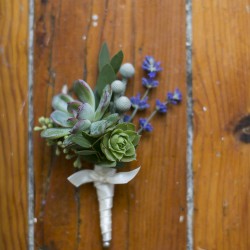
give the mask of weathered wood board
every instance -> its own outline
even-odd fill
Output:
[[[28,59],[27,49],[28,23],[28,3],[24,0],[17,1],[7,0],[2,0],[0,3],[0,153],[0,234],[0,249],[6,250],[18,249],[22,250],[27,249],[27,233],[28,227],[27,204],[27,161],[28,113],[28,94],[27,73],[28,69],[27,65]]]
[[[142,75],[141,64],[144,57],[149,54],[155,56],[162,64],[164,71],[159,77],[160,87],[150,95],[150,102],[153,107],[155,97],[164,98],[166,92],[179,86],[185,97],[185,5],[183,1],[134,1],[130,0],[108,1],[77,1],[57,0],[55,1],[36,1],[35,12],[35,74],[34,97],[35,121],[39,116],[51,114],[51,99],[53,95],[59,92],[66,82],[69,86],[75,79],[83,78],[93,87],[95,83],[97,74],[97,57],[103,40],[107,42],[113,54],[121,48],[125,54],[125,60],[134,63],[137,71],[135,77],[127,90],[129,95],[142,91],[141,80]],[[124,170],[132,169],[140,164],[142,168],[137,178],[127,185],[116,186],[113,213],[113,239],[111,249],[167,249],[185,249],[186,241],[186,225],[185,221],[186,205],[186,166],[185,162],[186,150],[186,108],[184,99],[183,104],[170,110],[168,117],[158,117],[153,121],[154,131],[153,135],[145,135],[138,151],[138,161],[128,166]],[[71,162],[65,160],[61,157],[54,157],[51,148],[47,147],[42,139],[36,133],[34,146],[35,158],[35,216],[37,220],[35,238],[36,249],[101,249],[101,241],[97,200],[94,188],[90,183],[76,191],[66,178],[74,172]]]
[[[194,232],[194,249],[219,249],[235,250],[240,249],[250,249],[250,228],[249,224],[250,216],[250,208],[249,197],[250,183],[249,178],[250,174],[249,133],[250,120],[249,116],[250,106],[250,42],[249,38],[250,22],[250,4],[248,0],[232,1],[224,0],[214,1],[193,1],[193,82],[194,104],[194,179],[195,201]],[[246,120],[240,120],[246,116]]]

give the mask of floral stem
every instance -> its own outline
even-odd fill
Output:
[[[148,96],[149,92],[150,89],[148,87],[144,94],[142,98],[143,101],[147,96]]]
[[[136,107],[133,111],[129,119],[129,122],[131,122],[136,114],[138,110],[138,107]]]

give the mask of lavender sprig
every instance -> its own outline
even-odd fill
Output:
[[[167,95],[167,101],[165,102],[161,102],[161,101],[157,99],[156,101],[156,105],[154,110],[147,119],[143,118],[140,118],[139,120],[140,128],[138,131],[139,134],[143,131],[151,132],[153,129],[152,125],[149,123],[156,114],[159,113],[163,114],[167,113],[168,107],[168,105],[176,105],[180,103],[182,99],[182,95],[179,89],[177,89],[173,92],[168,92]]]

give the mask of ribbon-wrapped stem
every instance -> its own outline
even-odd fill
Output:
[[[103,247],[109,247],[112,237],[112,210],[113,204],[114,188],[114,184],[99,182],[97,181],[93,183],[96,188],[99,204],[100,220],[101,234],[102,232]],[[98,173],[99,176],[103,176],[103,177],[104,179],[106,175],[111,175],[115,174],[116,170],[114,169],[106,168],[95,166],[94,170]]]
[[[78,187],[83,184],[93,182],[96,189],[99,203],[100,219],[100,225],[102,234],[103,244],[104,247],[109,247],[112,237],[112,213],[114,190],[114,184],[123,184],[127,183],[135,177],[138,172],[139,172],[140,168],[138,168],[129,172],[124,172],[116,173],[116,169],[102,166],[95,165],[94,170],[82,170],[77,172],[69,177],[68,179],[74,186]]]

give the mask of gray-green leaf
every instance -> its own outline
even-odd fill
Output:
[[[91,142],[84,137],[83,138],[82,134],[75,134],[77,135],[73,135],[71,138],[72,141],[78,145],[84,148],[90,148],[91,146]]]
[[[99,96],[101,96],[102,92],[106,85],[111,84],[115,79],[116,81],[116,75],[111,65],[110,64],[106,64],[102,69],[98,77],[96,86],[96,90]]]
[[[96,154],[96,151],[92,150],[85,150],[81,151],[77,151],[76,153],[79,155],[92,155]]]
[[[117,73],[119,70],[121,66],[123,59],[124,56],[122,51],[120,50],[117,54],[113,56],[110,63],[113,68],[115,73]]]
[[[70,130],[72,129],[69,128],[51,128],[47,129],[41,132],[41,137],[49,139],[57,139],[65,136],[69,134],[70,134]]]
[[[105,65],[110,63],[110,59],[109,50],[107,44],[104,42],[101,48],[99,55],[99,71],[103,70],[102,69]]]

